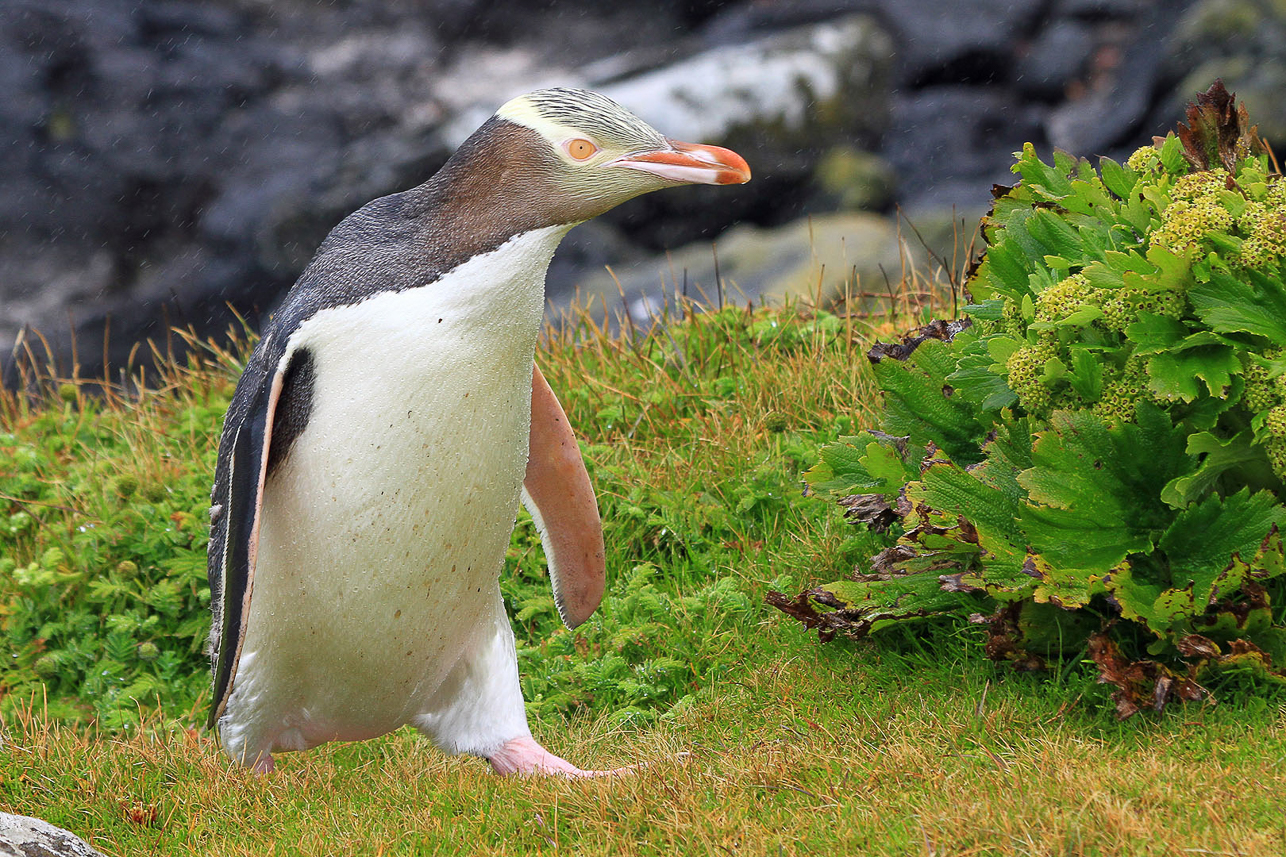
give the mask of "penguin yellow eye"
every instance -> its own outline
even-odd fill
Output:
[[[567,142],[565,145],[566,150],[571,157],[579,161],[586,160],[598,151],[598,147],[590,141],[582,138],[577,138]]]

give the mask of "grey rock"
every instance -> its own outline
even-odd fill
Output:
[[[887,27],[896,38],[899,64],[898,84],[915,87],[953,82],[979,82],[1007,79],[1014,44],[1038,23],[1048,4],[1045,0],[950,0],[801,0],[789,3],[757,3],[731,5],[706,25],[702,34],[710,43],[725,44],[747,40],[762,32],[817,22],[852,13],[871,13]]]
[[[1012,153],[1021,149],[1024,142],[1042,140],[1043,109],[1020,99],[1012,90],[997,87],[941,86],[894,97],[893,128],[885,137],[884,154],[898,171],[901,190],[901,207],[907,211],[954,206],[966,211],[990,200],[991,185],[1012,182]]]
[[[1056,9],[1056,15],[1096,20],[1130,18],[1143,12],[1154,0],[1059,0]]]
[[[19,98],[2,100],[0,141],[13,156],[0,161],[0,348],[6,357],[24,324],[45,332],[64,365],[75,336],[86,374],[99,374],[107,312],[113,313],[110,361],[119,366],[139,337],[159,332],[188,314],[225,323],[225,301],[236,299],[253,319],[255,305],[271,306],[334,223],[366,200],[423,181],[448,155],[439,138],[425,131],[424,96],[441,47],[422,19],[383,22],[375,3],[365,27],[359,10],[310,10],[302,16],[290,7],[256,8],[255,4],[42,2],[19,0],[0,15],[0,83],[12,79]],[[193,268],[186,262],[197,257],[210,263]]]
[[[1087,24],[1072,20],[1060,20],[1048,26],[1024,53],[1015,67],[1015,84],[1020,92],[1044,100],[1059,100],[1064,96],[1068,86],[1080,73],[1095,44],[1093,29]]]
[[[761,37],[765,34],[810,24],[814,24],[854,13],[879,14],[884,3],[879,0],[797,0],[787,3],[766,3],[726,4],[700,28],[700,36],[706,44],[712,46],[738,44]]]
[[[104,857],[101,853],[71,833],[39,819],[0,812],[0,857]]]
[[[883,13],[893,26],[901,52],[901,81],[912,86],[965,81],[976,83],[1008,80],[1013,46],[1037,22],[1045,7],[1043,0],[1008,0],[999,4],[993,0],[957,0],[947,3],[936,0],[891,0],[881,4]]]
[[[1165,35],[1173,30],[1183,9],[1181,4],[1163,3],[1150,8],[1140,18],[1130,40],[1120,45],[1121,62],[1106,73],[1094,88],[1089,89],[1083,97],[1063,104],[1051,112],[1046,123],[1046,132],[1051,145],[1082,156],[1105,155],[1117,146],[1139,138],[1147,129],[1143,128],[1155,90],[1158,86],[1166,44]],[[1139,142],[1146,141],[1152,134],[1146,133]],[[1173,117],[1172,122],[1182,115],[1181,111]]]
[[[885,273],[897,277],[903,249],[896,227],[885,217],[865,212],[816,216],[771,229],[742,225],[727,231],[716,244],[696,242],[666,254],[612,267],[612,275],[602,271],[585,275],[577,290],[577,301],[593,310],[607,309],[612,315],[624,304],[635,324],[646,325],[679,295],[706,305],[778,302],[790,297],[833,299],[844,294],[883,287]]]

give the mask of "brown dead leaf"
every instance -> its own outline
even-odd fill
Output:
[[[1176,673],[1157,661],[1145,659],[1133,660],[1125,656],[1105,631],[1092,635],[1089,640],[1089,655],[1099,668],[1099,682],[1115,685],[1116,689],[1113,693],[1118,718],[1125,720],[1146,706],[1158,712],[1169,702],[1176,700],[1195,701],[1207,698],[1208,692],[1189,675]]]
[[[951,342],[955,336],[972,325],[972,321],[968,318],[952,321],[936,320],[904,335],[899,343],[888,343],[878,342],[867,352],[868,359],[873,363],[877,363],[886,358],[890,358],[903,361],[909,358],[918,346],[927,340],[936,339],[946,342]]]
[[[984,619],[988,626],[988,638],[985,648],[986,655],[993,661],[1007,662],[1020,671],[1034,671],[1046,669],[1045,659],[1026,650],[1021,643],[1023,634],[1019,626],[1019,620],[1022,609],[1022,602],[1016,602],[999,610],[991,616]]]
[[[855,494],[842,497],[836,502],[844,509],[844,518],[851,523],[865,523],[873,533],[883,533],[899,520],[899,516],[881,494]]]
[[[1234,172],[1238,161],[1248,156],[1262,153],[1265,149],[1257,134],[1257,126],[1250,126],[1246,107],[1236,103],[1235,95],[1227,91],[1220,78],[1204,93],[1198,93],[1195,103],[1189,103],[1186,110],[1187,124],[1179,123],[1177,134],[1183,146],[1185,158],[1195,170],[1208,170],[1214,167],[1222,167],[1230,173]]]

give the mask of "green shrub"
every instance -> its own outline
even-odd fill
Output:
[[[208,696],[209,676],[204,646],[209,624],[205,560],[209,482],[219,425],[231,391],[231,380],[220,371],[188,376],[181,392],[145,393],[129,404],[76,395],[75,385],[60,383],[44,403],[10,399],[0,443],[0,619],[6,668],[0,676],[0,713],[9,714],[14,705],[47,705],[50,715],[67,721],[92,720],[110,731],[136,724],[141,710],[161,704],[177,718]]]
[[[885,397],[880,428],[828,445],[806,477],[813,492],[839,501],[847,516],[886,540],[866,571],[791,598],[775,592],[769,601],[829,637],[840,633],[859,638],[886,625],[951,613],[988,626],[987,653],[1030,669],[1052,658],[1087,651],[1114,692],[1120,716],[1175,699],[1201,699],[1222,671],[1286,682],[1286,627],[1275,608],[1286,568],[1281,537],[1286,442],[1286,187],[1230,96],[1219,82],[1188,109],[1188,125],[1121,164],[1102,158],[1099,169],[1060,152],[1046,165],[1028,144],[1017,157],[1018,186],[1000,191],[984,227],[988,250],[967,282],[971,303],[962,322],[934,323],[898,345],[877,345],[870,354]]]

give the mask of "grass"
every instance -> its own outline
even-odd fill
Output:
[[[609,336],[586,319],[547,336],[537,357],[583,439],[604,516],[610,591],[595,619],[574,633],[558,627],[531,524],[523,519],[515,532],[503,586],[516,626],[524,685],[537,739],[584,767],[647,762],[634,776],[600,781],[500,780],[477,759],[444,757],[412,732],[279,757],[276,774],[259,779],[227,764],[210,737],[196,730],[200,673],[158,707],[139,704],[116,683],[116,712],[132,704],[132,717],[99,716],[81,678],[44,680],[45,693],[5,696],[5,744],[0,756],[0,810],[39,816],[78,833],[107,854],[825,854],[1281,854],[1286,848],[1286,711],[1276,700],[1228,692],[1219,706],[1193,705],[1117,723],[1103,688],[1077,663],[1052,676],[1018,674],[984,660],[974,628],[937,624],[822,646],[763,603],[764,593],[840,576],[864,553],[864,543],[829,505],[799,497],[798,476],[821,444],[870,420],[875,404],[864,352],[875,332],[869,320],[793,309],[769,311],[722,310],[635,337]],[[33,519],[0,540],[0,556],[73,606],[69,592],[88,592],[94,578],[114,575],[129,550],[146,552],[134,588],[144,595],[185,570],[164,568],[168,552],[200,552],[201,532],[180,515],[199,513],[209,451],[237,356],[228,352],[167,369],[154,393],[97,403],[53,383],[38,404],[9,397],[0,408],[1,430],[41,460],[25,472],[25,499],[8,510]],[[201,592],[190,582],[188,607],[127,639],[176,652],[189,642],[176,629]],[[156,662],[130,662],[116,621],[123,681],[156,674]],[[0,579],[0,618],[10,630],[17,585]],[[127,594],[108,606],[120,615],[157,609]],[[881,336],[916,323],[905,306],[900,318],[879,318]],[[156,515],[177,525],[177,545],[157,536]],[[76,535],[87,521],[98,525],[91,551]]]

